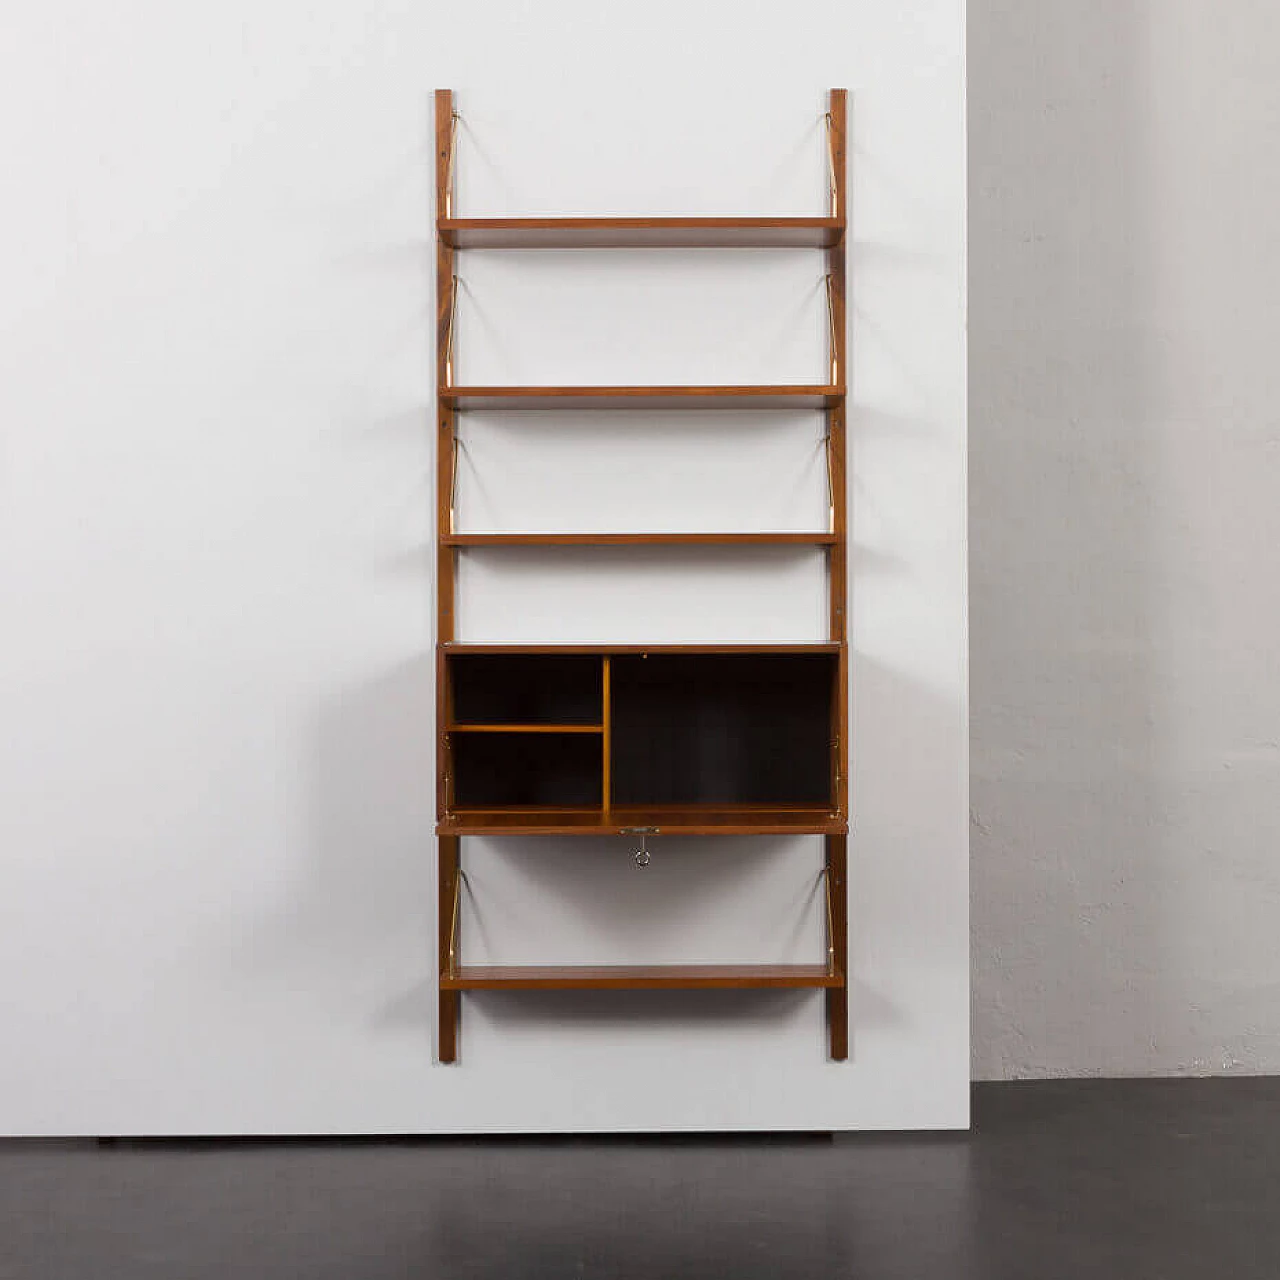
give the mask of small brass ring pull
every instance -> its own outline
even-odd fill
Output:
[[[659,833],[659,827],[624,827],[619,830],[622,835],[638,836],[640,843],[640,848],[634,852],[633,857],[637,868],[643,869],[649,866],[651,862],[651,855],[647,847],[647,839],[649,835]]]

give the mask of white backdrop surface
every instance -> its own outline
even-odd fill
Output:
[[[968,1003],[963,0],[648,5],[225,3],[210,9],[52,0],[12,16],[0,61],[0,146],[11,193],[0,213],[0,724],[0,1132],[128,1134],[957,1127],[968,1122]],[[826,1062],[820,996],[800,993],[497,994],[464,998],[460,1064],[434,1065],[431,89],[453,87],[461,114],[458,209],[475,214],[821,213],[825,179],[821,112],[829,86],[851,89],[852,623],[851,1062]],[[459,381],[787,381],[823,376],[821,257],[817,252],[465,253],[457,352]],[[621,840],[464,840],[466,957],[479,961],[806,960],[822,955],[818,839],[656,840],[652,868],[637,873]],[[463,529],[805,529],[826,515],[818,415],[466,415],[459,501]],[[644,550],[463,554],[461,637],[518,640],[803,640],[823,637],[822,556],[809,551]]]

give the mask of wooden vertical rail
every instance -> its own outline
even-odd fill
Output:
[[[438,836],[439,887],[438,902],[438,1033],[437,1044],[438,1058],[441,1063],[456,1062],[460,1013],[460,994],[443,988],[443,978],[452,975],[455,966],[451,948],[456,949],[459,942],[460,922],[454,920],[454,905],[459,890],[460,862],[459,854],[460,836]]]
[[[450,187],[453,167],[454,123],[453,93],[447,89],[435,92],[436,244],[436,352],[437,606],[436,629],[437,657],[437,818],[443,821],[451,805],[452,746],[447,732],[449,695],[448,676],[441,646],[455,639],[456,548],[446,544],[446,534],[451,533],[455,466],[455,409],[440,396],[449,383],[454,266],[454,250],[439,233],[439,222],[450,213]],[[444,991],[440,981],[450,968],[452,918],[460,861],[459,836],[438,836],[438,1054],[440,1063],[456,1061],[460,998],[456,991]]]
[[[847,270],[846,247],[848,216],[846,182],[847,118],[847,90],[833,89],[829,97],[830,161],[832,172],[832,214],[844,229],[837,242],[826,250],[831,312],[831,363],[833,383],[846,388],[840,402],[826,411],[831,487],[832,531],[837,537],[829,552],[829,638],[840,645],[833,711],[833,757],[832,804],[839,816],[848,817],[849,734],[848,729],[848,529],[846,464],[847,452],[847,389],[850,379],[847,358]],[[843,1062],[848,1055],[847,836],[826,836],[827,877],[832,906],[834,961],[842,985],[828,989],[826,997],[831,1059]]]
[[[436,646],[436,694],[437,758],[436,780],[437,822],[442,821],[451,810],[453,801],[453,742],[449,727],[455,720],[452,709],[453,695],[451,673],[442,646]]]
[[[847,430],[846,395],[826,411],[831,493],[831,523],[835,541],[829,552],[829,638],[841,645],[833,723],[835,765],[833,769],[833,806],[842,817],[848,814],[848,753],[848,620]],[[846,233],[826,251],[831,313],[831,363],[837,384],[848,387],[847,330]],[[833,174],[832,211],[847,229],[846,174],[847,90],[833,89],[829,101],[830,156]]]
[[[833,500],[833,522],[836,541],[830,546],[828,554],[829,580],[829,639],[839,644],[832,722],[833,754],[832,807],[841,818],[848,816],[848,693],[848,542],[846,456],[846,414],[842,406],[829,410],[827,416],[828,446],[830,454]]]
[[[445,217],[449,206],[453,140],[453,96],[450,90],[437,90],[435,96],[436,177],[437,183],[436,203],[437,225],[436,265],[437,502],[438,565],[437,592],[437,643],[454,640],[454,609],[456,550],[446,544],[447,536],[453,532],[452,521],[456,459],[455,439],[456,409],[441,395],[450,385],[450,352],[452,343],[454,272],[454,250],[439,233],[438,222]]]
[[[847,835],[827,835],[826,840],[826,871],[830,896],[833,940],[833,966],[841,981],[841,985],[826,989],[827,1019],[831,1060],[844,1062],[848,1056],[848,995],[849,985],[848,962],[847,879]]]
[[[440,234],[437,226],[436,266],[437,322],[436,326],[437,518],[438,568],[437,583],[437,643],[442,644],[455,639],[455,600],[456,549],[446,544],[448,535],[453,532],[452,521],[456,459],[455,441],[456,409],[440,393],[448,388],[453,306],[454,250]],[[437,185],[436,212],[438,221],[445,216],[448,205],[453,139],[453,100],[451,90],[437,90],[435,96],[436,175]]]
[[[831,133],[832,198],[830,215],[847,228],[846,157],[847,129],[847,105],[848,91],[844,89],[831,89],[829,96],[829,106]]]

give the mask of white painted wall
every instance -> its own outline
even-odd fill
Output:
[[[1267,1],[977,0],[970,7],[972,460],[974,1071],[979,1077],[1280,1071],[1280,566],[1280,362],[1276,357],[1280,248],[1274,229],[1280,188],[1280,10]]]
[[[0,725],[0,1132],[119,1133],[949,1127],[966,1123],[968,1074],[963,25],[962,0],[754,3],[408,5],[327,1],[201,6],[51,0],[12,15],[0,65],[0,147],[9,195],[0,212]],[[822,209],[825,90],[853,91],[854,627],[853,1062],[826,1062],[819,996],[770,994],[466,999],[460,1066],[433,1066],[431,89],[448,86],[463,110],[459,206],[474,213],[796,212]],[[652,254],[467,256],[458,353],[462,377],[801,378],[821,368],[819,255]],[[470,959],[802,958],[819,954],[818,841],[659,841],[643,878],[619,841],[463,842],[474,891],[463,926]],[[588,417],[526,425],[470,415],[460,499],[465,527],[812,527],[823,507],[815,417],[681,422]],[[645,554],[608,560],[630,585],[621,592],[590,555],[465,557],[464,636],[761,638],[821,635],[821,563],[807,555]]]

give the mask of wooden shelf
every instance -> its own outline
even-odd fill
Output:
[[[833,217],[573,217],[565,218],[442,218],[437,225],[441,241],[453,248],[631,248],[654,247],[681,248],[725,247],[758,248],[833,248],[842,241],[845,229],[843,221]]]
[[[454,809],[436,826],[439,836],[485,835],[621,835],[643,828],[656,835],[741,835],[846,834],[847,819],[824,808],[739,805],[733,806],[674,806],[613,807],[607,811],[597,807],[559,808],[546,807]]]
[[[732,546],[755,545],[801,545],[824,546],[834,545],[839,539],[830,532],[674,533],[479,533],[447,534],[440,537],[440,545],[461,547],[536,546],[712,545]]]
[[[842,988],[844,977],[820,965],[665,965],[661,966],[462,966],[441,975],[441,988],[447,990],[546,990],[629,989],[633,990],[700,989],[799,989]]]
[[[439,389],[441,403],[457,409],[524,410],[616,409],[776,410],[781,409],[821,409],[838,407],[845,397],[845,387],[834,385],[781,385],[627,386],[446,386]]]

